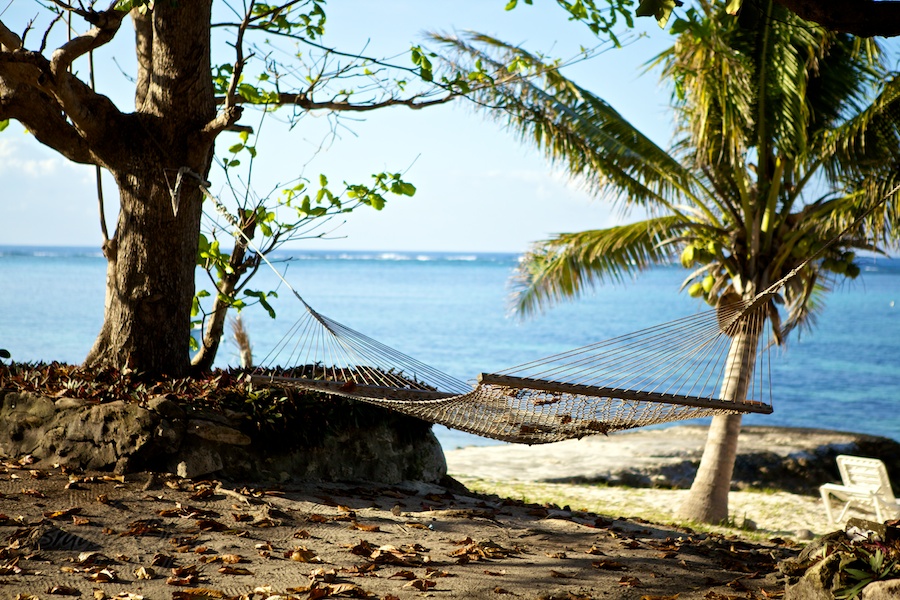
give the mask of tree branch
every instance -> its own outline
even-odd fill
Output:
[[[112,9],[102,12],[88,11],[74,11],[95,26],[86,33],[71,40],[53,52],[50,63],[53,76],[59,78],[62,72],[68,70],[74,60],[111,41],[119,29],[126,13]]]
[[[893,0],[775,0],[780,4],[804,19],[818,24],[832,31],[848,33],[863,37],[881,36],[890,37],[900,35],[900,2]]]
[[[35,137],[41,143],[55,150],[70,160],[84,164],[96,164],[96,160],[88,144],[66,117],[55,100],[34,86],[24,85],[16,81],[37,77],[39,72],[25,65],[16,65],[0,61],[0,119],[14,119],[22,123]],[[1,59],[4,53],[0,53]]]
[[[456,98],[459,94],[449,93],[445,96],[430,100],[422,100],[420,95],[405,99],[393,98],[376,102],[355,104],[350,102],[333,100],[327,101],[317,101],[310,99],[305,93],[279,93],[277,102],[278,106],[293,105],[309,111],[318,110],[328,110],[338,112],[365,112],[393,106],[403,106],[415,110],[446,103]],[[248,103],[244,98],[237,96],[232,99],[233,104],[244,104]],[[225,104],[224,98],[217,98],[217,104]]]
[[[0,20],[0,51],[14,51],[22,48],[23,41],[14,33],[6,27],[4,23]]]

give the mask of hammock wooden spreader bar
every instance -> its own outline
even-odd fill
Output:
[[[518,389],[526,389],[552,393],[580,395],[588,397],[613,398],[643,402],[657,402],[697,408],[722,409],[725,401],[713,398],[705,398],[663,393],[645,392],[605,387],[559,383],[534,379],[482,373],[478,377],[478,383]],[[773,412],[772,405],[752,400],[732,401],[728,408],[734,407],[735,412],[769,414]]]

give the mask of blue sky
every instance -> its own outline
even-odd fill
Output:
[[[330,129],[325,114],[303,119],[292,131],[271,117],[265,122],[254,174],[254,186],[260,193],[300,175],[316,181],[322,172],[335,184],[343,180],[360,181],[381,170],[400,171],[419,189],[415,197],[391,199],[384,211],[361,210],[353,214],[325,240],[298,242],[299,247],[338,250],[459,251],[524,251],[530,242],[561,232],[607,227],[625,219],[607,204],[594,199],[515,136],[477,114],[462,100],[421,111],[395,108],[369,113],[345,123],[337,138],[322,147]],[[366,50],[367,55],[405,62],[412,43],[424,43],[422,32],[477,30],[563,59],[575,55],[580,47],[596,46],[599,41],[584,26],[567,20],[568,15],[549,0],[504,12],[505,0],[400,0],[360,1],[336,0],[329,4],[326,43],[349,52]],[[34,140],[15,122],[0,135],[0,176],[4,217],[0,222],[0,245],[100,245],[94,167],[72,164]],[[672,41],[652,20],[640,19],[637,31],[648,34],[624,49],[614,50],[568,69],[567,74],[608,101],[663,146],[670,138],[668,95],[653,73],[642,75],[643,64]],[[132,110],[132,88],[125,74],[132,73],[131,24],[126,22],[114,43],[94,55],[99,90],[113,98],[123,111]],[[40,11],[36,2],[15,0],[1,16],[10,29],[21,32],[27,19]],[[107,178],[104,183],[109,227],[114,227],[117,202],[114,184]],[[221,150],[238,141],[235,134],[224,134],[220,139]],[[256,126],[258,115],[247,112],[241,122]],[[223,179],[214,171],[213,189],[222,190]],[[75,67],[86,73],[86,62]],[[39,36],[31,34],[31,46]]]

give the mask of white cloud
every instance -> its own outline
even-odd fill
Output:
[[[23,144],[18,140],[0,137],[0,173],[10,173],[36,179],[56,176],[67,167],[72,168],[71,163],[59,156],[48,156],[49,150],[42,148],[36,148],[34,144]]]

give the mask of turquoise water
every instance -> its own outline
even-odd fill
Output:
[[[481,372],[500,370],[554,353],[630,332],[706,309],[677,290],[685,271],[676,267],[655,268],[631,284],[604,287],[581,301],[565,304],[523,323],[507,315],[508,278],[518,259],[512,254],[311,252],[296,251],[293,260],[278,263],[288,279],[317,311],[457,378],[468,381]],[[746,416],[747,423],[858,431],[900,439],[900,261],[880,259],[865,265],[862,277],[830,294],[816,329],[791,339],[786,350],[776,350],[772,362],[772,390],[775,414]],[[0,347],[8,349],[16,361],[82,361],[102,323],[105,263],[99,252],[88,249],[0,247]],[[259,362],[301,313],[300,304],[283,288],[274,303],[279,318],[273,320],[257,308],[248,309],[243,315]],[[445,447],[495,442],[438,427],[438,435]],[[229,340],[220,352],[218,366],[237,365],[237,349]],[[274,274],[262,269],[252,288],[268,290],[279,286]]]

